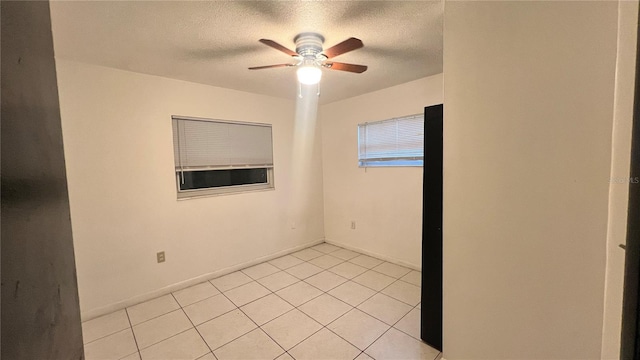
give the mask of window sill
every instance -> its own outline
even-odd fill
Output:
[[[178,201],[189,200],[204,198],[232,195],[261,192],[271,191],[275,190],[275,186],[271,186],[271,187],[250,189],[246,189],[234,191],[216,192],[218,193],[206,192],[201,192],[187,193],[184,195],[180,196],[180,193],[178,193],[177,198]]]

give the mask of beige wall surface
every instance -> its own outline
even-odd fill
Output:
[[[447,360],[468,359],[595,359],[601,356],[606,245],[616,56],[617,2],[450,2],[445,3],[444,56],[444,297],[444,356]]]
[[[81,307],[84,319],[121,306],[128,301],[141,300],[165,288],[198,279],[211,273],[323,239],[323,215],[322,176],[311,176],[322,172],[320,142],[313,130],[295,128],[295,102],[287,100],[67,61],[57,60],[57,68],[63,132]],[[270,123],[273,127],[275,190],[184,200],[176,200],[171,115],[179,115],[241,121]],[[306,145],[295,150],[307,151],[305,165],[293,160],[293,149],[300,141]],[[166,251],[166,263],[156,264],[157,251]],[[304,196],[292,193],[293,188]]]
[[[422,167],[358,168],[357,124],[403,116],[423,113],[424,107],[442,103],[442,73],[371,93],[321,106],[319,115],[322,132],[323,150],[325,229],[326,240],[415,267],[421,267],[422,197]],[[351,229],[351,221],[356,221],[356,229]]]
[[[605,290],[604,319],[602,347],[602,359],[619,359],[624,275],[624,252],[618,245],[626,243],[626,234],[629,181],[637,181],[629,178],[631,145],[631,137],[633,117],[634,88],[636,57],[636,47],[638,23],[638,1],[620,1],[618,11],[618,50],[616,73],[612,160],[611,169],[611,184],[609,194],[609,221],[607,239],[607,264]]]

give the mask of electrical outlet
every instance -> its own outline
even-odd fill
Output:
[[[157,263],[160,263],[165,262],[165,252],[163,251],[157,253]]]
[[[351,229],[356,229],[356,223],[355,221],[351,221]]]

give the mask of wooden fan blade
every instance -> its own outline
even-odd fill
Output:
[[[274,65],[261,66],[255,67],[251,67],[247,69],[251,70],[255,70],[273,68],[287,67],[296,66],[293,64],[276,64]]]
[[[293,56],[297,56],[299,55],[295,52],[285,47],[274,41],[267,39],[260,39],[259,41],[264,44],[282,52],[283,52],[288,55]]]
[[[325,62],[324,66],[325,66],[330,69],[350,72],[357,73],[362,73],[367,70],[368,67],[363,65],[351,64],[347,63],[335,62]]]
[[[328,58],[332,58],[345,53],[364,47],[363,46],[362,40],[352,37],[348,39],[338,44],[337,44],[330,48],[325,50],[324,53]]]

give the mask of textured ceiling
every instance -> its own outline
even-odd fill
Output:
[[[368,69],[363,75],[324,69],[320,102],[326,103],[362,94],[442,72],[442,29],[443,3],[439,1],[209,1],[52,1],[51,9],[56,56],[65,59],[256,93],[294,99],[298,90],[294,67],[251,71],[247,67],[290,62],[290,57],[258,42],[260,38],[272,39],[295,51],[293,39],[296,34],[311,31],[323,34],[326,48],[351,37],[363,40],[364,48],[336,57],[335,61],[367,65]]]

